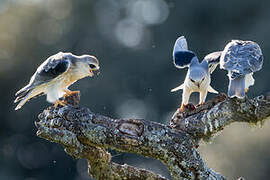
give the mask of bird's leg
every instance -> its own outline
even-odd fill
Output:
[[[65,102],[63,103],[68,104],[74,106],[78,106],[80,101],[80,91],[71,91],[67,89],[66,91],[65,89],[65,93],[66,93],[62,98],[62,102]]]
[[[67,89],[64,90],[65,94],[63,97],[64,97],[64,98],[71,95],[72,93],[73,92]]]
[[[245,92],[247,95],[247,93],[249,89],[250,88],[245,88]]]
[[[63,98],[70,96],[74,94],[78,94],[81,92],[79,91],[71,91],[67,89],[65,91],[64,89],[65,95],[64,94]]]
[[[68,90],[70,89],[66,89],[63,91],[67,94],[65,95],[69,95],[72,91]]]
[[[55,109],[57,106],[58,108],[58,105],[64,106],[68,103],[64,102],[66,101],[56,100],[54,104]]]
[[[181,112],[184,112],[185,105],[183,104],[182,103],[179,109]]]
[[[205,101],[207,95],[207,91],[200,91],[200,100],[199,105],[202,105]]]
[[[182,101],[181,105],[179,109],[181,112],[184,112],[184,109],[185,107],[188,103],[191,92],[190,89],[189,89],[186,87],[184,87],[182,95]]]

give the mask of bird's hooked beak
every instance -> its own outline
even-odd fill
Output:
[[[190,81],[195,84],[199,89],[200,87],[200,82],[196,82],[196,81],[190,78]]]
[[[95,74],[98,75],[100,74],[100,72],[99,68],[95,68],[97,69],[89,69],[90,75],[90,77],[93,77]]]

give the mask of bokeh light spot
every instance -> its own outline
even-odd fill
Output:
[[[139,0],[132,3],[132,5],[130,7],[131,11],[131,15],[136,18],[139,22],[149,25],[159,24],[164,22],[168,17],[169,13],[169,9],[167,4],[165,1],[161,0]]]
[[[134,47],[139,46],[139,45],[141,42],[144,35],[144,28],[142,25],[131,19],[124,19],[118,23],[115,29],[115,34],[118,41],[124,45],[128,47]]]

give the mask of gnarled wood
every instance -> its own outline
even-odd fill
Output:
[[[243,122],[254,123],[261,122],[266,118],[270,116],[270,100],[269,96],[259,96],[255,98],[242,100],[236,99],[229,99],[222,95],[219,96],[192,111],[182,112],[177,111],[174,115],[171,121],[171,127],[166,125],[140,119],[114,119],[91,112],[90,109],[68,106],[57,108],[50,107],[42,112],[39,116],[39,121],[35,123],[38,128],[37,135],[52,142],[60,143],[65,148],[66,152],[75,158],[83,158],[88,159],[89,169],[89,174],[98,179],[166,179],[158,175],[149,171],[126,165],[121,165],[111,162],[110,154],[105,150],[109,148],[119,151],[133,153],[157,159],[163,162],[168,168],[173,179],[224,179],[226,178],[207,167],[196,148],[200,139],[207,139],[211,137],[226,126],[233,122]]]

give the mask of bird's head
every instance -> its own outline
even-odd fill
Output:
[[[207,77],[209,74],[208,70],[208,66],[207,62],[202,62],[201,64],[199,63],[195,64],[190,66],[189,71],[189,80],[191,84],[196,85],[199,89],[201,85],[207,78]]]
[[[84,66],[87,66],[89,72],[89,76],[92,76],[90,77],[94,76],[94,73],[98,74],[100,73],[99,69],[100,69],[99,65],[99,61],[98,60],[95,56],[87,55],[81,55],[83,56],[79,56],[81,57],[81,61],[86,65]]]
[[[62,53],[61,55],[63,59],[68,59],[74,64],[76,68],[74,69],[78,70],[77,73],[81,75],[79,76],[88,76],[93,77],[95,73],[98,74],[99,74],[99,69],[100,69],[99,65],[99,61],[98,60],[95,56],[89,55],[85,55],[77,56],[71,53]]]

